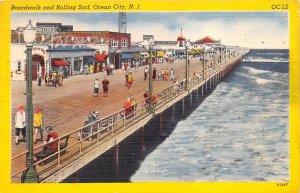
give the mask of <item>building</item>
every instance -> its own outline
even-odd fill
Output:
[[[113,61],[116,68],[121,68],[121,61],[115,59],[120,58],[119,53],[122,53],[122,50],[131,48],[131,34],[107,31],[73,31],[73,25],[63,25],[60,23],[36,23],[37,28],[36,41],[33,50],[32,60],[33,62],[33,80],[37,80],[37,74],[40,73],[43,75],[47,72],[58,69],[59,65],[63,66],[65,70],[65,75],[75,75],[80,73],[80,68],[87,65],[89,66],[98,63],[103,63],[107,64]],[[11,30],[11,74],[12,80],[25,80],[26,70],[26,55],[24,52],[26,49],[22,32],[17,29],[15,30]],[[96,59],[94,53],[97,51],[102,54],[108,54],[104,61]],[[64,61],[67,63],[54,62],[52,61]],[[51,28],[51,32],[47,31]]]

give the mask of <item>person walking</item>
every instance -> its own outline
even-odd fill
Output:
[[[173,81],[174,79],[174,71],[171,67],[170,72],[170,80]]]
[[[80,74],[84,74],[84,66],[82,64],[80,67]]]
[[[104,75],[104,78],[102,82],[103,92],[105,97],[109,96],[107,95],[108,93],[108,89],[109,81]]]
[[[110,75],[113,75],[114,68],[115,68],[114,64],[111,64],[110,67]]]
[[[42,75],[41,72],[38,72],[38,86],[41,86],[42,79]]]
[[[45,139],[43,137],[43,133],[42,122],[43,116],[42,111],[42,107],[37,107],[34,114],[34,119],[33,123],[34,129],[34,135],[33,140],[35,145],[38,142],[36,142],[38,131],[40,134],[41,140],[44,141]]]
[[[121,69],[125,71],[124,61],[122,61],[121,64]]]
[[[89,74],[95,73],[94,72],[94,65],[90,64],[89,69]]]
[[[85,75],[88,75],[89,73],[89,66],[86,64],[84,67]]]
[[[52,86],[57,87],[57,73],[54,71],[52,74]]]
[[[106,72],[106,75],[109,76],[110,72],[110,68],[108,64],[105,68]]]
[[[164,75],[164,80],[167,81],[169,77],[169,72],[168,67],[166,70],[165,68]]]
[[[129,72],[128,77],[128,89],[130,89],[130,87],[131,87],[133,83],[133,79],[132,72]]]
[[[128,62],[125,62],[124,66],[124,70],[127,71],[128,69]]]
[[[148,73],[148,69],[149,68],[145,67],[144,72],[144,80],[147,80]]]
[[[97,97],[99,96],[99,86],[100,84],[97,77],[96,80],[94,82],[94,97],[98,96]]]
[[[154,66],[153,70],[152,74],[153,72],[152,77],[152,78],[155,82],[156,79],[157,71],[155,67]]]
[[[132,65],[135,69],[135,72],[139,71],[138,70],[137,62],[134,60],[132,61]]]
[[[60,72],[58,72],[57,76],[58,82],[58,86],[62,86],[63,84],[63,74],[60,70]]]
[[[129,71],[126,71],[125,74],[125,86],[128,86],[128,79]]]
[[[22,104],[17,107],[17,111],[15,117],[15,144],[18,145],[19,143],[19,137],[21,131],[23,137],[23,141],[26,142],[26,115],[24,111],[24,106]]]
[[[165,69],[164,67],[161,71],[161,79],[164,80],[165,74]]]
[[[49,80],[49,76],[47,72],[45,74],[45,86],[48,86]]]

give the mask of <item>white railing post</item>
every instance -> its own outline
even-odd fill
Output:
[[[123,115],[123,126],[125,130],[126,124],[126,118],[125,109],[122,111],[124,112]]]
[[[83,135],[82,131],[82,127],[80,130],[79,142],[80,141],[79,153],[82,153],[82,133]]]

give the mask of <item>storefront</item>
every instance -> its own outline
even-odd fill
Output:
[[[94,54],[95,49],[84,45],[79,45],[81,46],[59,46],[54,48],[50,48],[45,51],[48,53],[49,61],[51,61],[51,65],[49,71],[54,71],[58,70],[63,72],[65,76],[69,76],[81,74],[83,71],[85,66],[91,64],[91,58]],[[56,61],[62,61],[60,62],[54,62]]]
[[[26,48],[24,44],[12,44],[11,47],[11,56],[10,60],[11,66],[10,64],[11,70],[11,79],[14,80],[25,80],[26,76],[26,51],[25,53]],[[37,80],[38,75],[44,76],[44,74],[48,68],[47,63],[47,59],[46,61],[47,56],[46,52],[47,46],[40,45],[36,45],[33,47],[32,54],[32,80]]]

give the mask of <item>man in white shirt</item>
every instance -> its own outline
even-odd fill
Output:
[[[98,96],[97,97],[99,96],[99,86],[100,84],[97,77],[96,80],[94,82],[94,97]]]
[[[23,105],[19,105],[17,109],[16,115],[15,118],[15,130],[16,128],[15,135],[15,144],[17,145],[19,144],[19,140],[18,139],[21,131],[22,133],[22,134],[24,142],[26,141],[26,116],[24,111],[24,107]]]
[[[147,67],[145,67],[144,72],[144,80],[148,80],[147,79],[148,72],[149,72]],[[150,78],[150,77],[149,76],[149,78]]]

